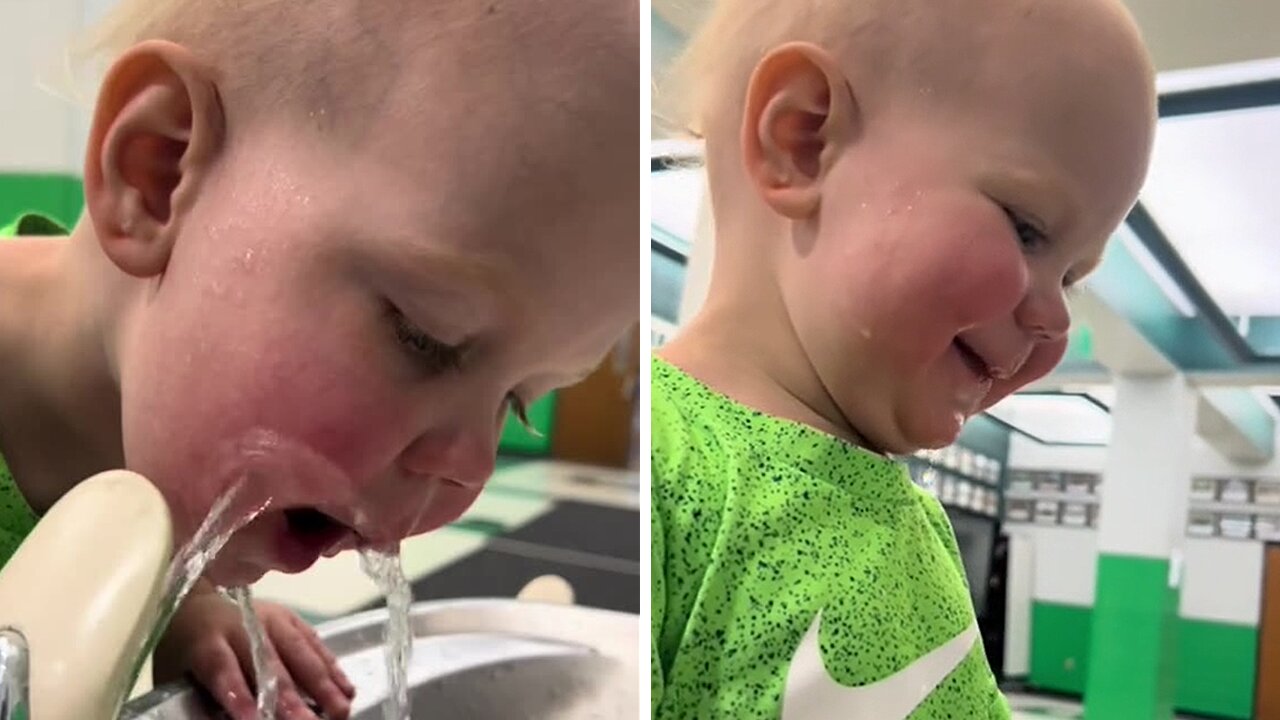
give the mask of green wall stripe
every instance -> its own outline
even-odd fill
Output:
[[[1172,716],[1176,648],[1175,644],[1178,590],[1168,586],[1169,560],[1106,554],[1099,554],[1089,660],[1085,691],[1085,716],[1087,720],[1165,720]]]
[[[1057,692],[1083,695],[1088,662],[1092,611],[1088,608],[1062,604],[1033,602],[1031,617],[1031,644],[1029,682],[1036,687]]]
[[[504,423],[499,445],[499,452],[512,454],[545,456],[549,454],[552,434],[554,429],[556,394],[553,392],[541,398],[528,407],[527,414],[530,425],[538,432],[532,433],[509,413]]]
[[[1179,618],[1177,622],[1174,683],[1174,704],[1177,710],[1239,720],[1249,720],[1253,711],[1258,630],[1252,626]],[[1032,603],[1031,664],[1028,680],[1033,687],[1049,691],[1083,696],[1089,663],[1093,610],[1088,607],[1036,601]]]
[[[1257,627],[1181,619],[1178,628],[1176,690],[1177,707],[1184,711],[1244,719],[1251,717],[1254,705],[1258,639]]]
[[[0,173],[0,225],[7,224],[21,214],[35,212],[52,217],[67,227],[73,226],[79,218],[83,205],[83,188],[79,178],[68,174],[41,173]]]

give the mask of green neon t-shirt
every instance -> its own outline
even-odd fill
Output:
[[[931,495],[912,484],[902,464],[858,448],[808,426],[764,415],[713,391],[675,367],[655,357],[652,366],[652,599],[653,717],[660,720],[699,718],[810,720],[820,718],[892,720],[1007,719],[1012,715],[986,661],[954,533],[943,509]]]

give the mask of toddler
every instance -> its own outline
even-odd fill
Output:
[[[704,137],[717,252],[705,306],[652,363],[653,712],[654,718],[864,718],[878,720],[1010,717],[985,659],[953,532],[942,508],[891,456],[952,444],[966,419],[1051,370],[1064,353],[1069,320],[1064,294],[1099,262],[1105,243],[1134,203],[1145,175],[1155,123],[1153,71],[1132,19],[1114,0],[719,0],[680,70],[695,129]]]
[[[507,412],[588,374],[636,319],[638,308],[638,4],[633,0],[569,3],[546,0],[398,2],[394,0],[125,0],[108,19],[96,43],[109,67],[100,83],[84,167],[85,213],[71,229],[29,218],[15,226],[25,236],[0,242],[0,400],[0,525],[16,540],[73,485],[103,470],[125,466],[153,480],[170,504],[179,544],[189,539],[218,497],[241,481],[271,507],[232,539],[172,622],[156,654],[157,681],[191,672],[235,718],[254,718],[248,643],[237,613],[211,586],[250,584],[268,570],[302,571],[321,555],[356,547],[385,548],[454,520],[473,502],[493,470],[500,425]],[[302,699],[309,694],[331,719],[347,716],[352,689],[312,631],[285,609],[265,603],[258,608],[282,664],[281,718],[314,717]],[[262,462],[227,468],[229,451],[252,450]]]

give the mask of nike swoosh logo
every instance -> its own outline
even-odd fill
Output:
[[[898,673],[865,686],[851,687],[841,685],[831,678],[823,662],[818,640],[821,617],[820,611],[797,649],[788,672],[780,720],[905,720],[947,677],[964,659],[973,647],[979,633],[976,621],[956,637],[918,659]]]

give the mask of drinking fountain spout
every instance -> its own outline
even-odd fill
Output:
[[[0,720],[27,720],[29,716],[29,679],[28,666],[29,654],[25,637],[17,629],[5,628],[0,630]]]
[[[132,686],[146,644],[158,622],[174,543],[169,510],[158,490],[146,479],[129,471],[111,471],[86,480],[69,492],[45,515],[0,573],[0,720],[114,720]]]

